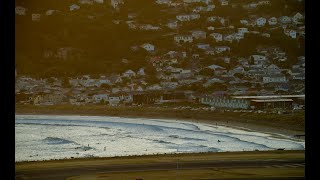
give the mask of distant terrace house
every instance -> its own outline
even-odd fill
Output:
[[[201,31],[197,30],[195,31],[191,31],[192,35],[195,39],[206,39],[206,32],[205,31]]]
[[[210,36],[214,39],[215,39],[216,42],[222,41],[223,39],[223,35],[219,33],[211,33]]]
[[[59,11],[57,10],[47,10],[46,13],[47,17],[48,16],[54,15],[52,14]]]
[[[263,83],[282,83],[287,82],[287,80],[285,76],[283,75],[269,75],[271,76],[267,76],[263,77]]]
[[[213,65],[208,66],[207,68],[212,69],[214,71],[215,75],[220,75],[226,72],[227,72],[226,68],[223,67],[218,65],[213,64]]]
[[[69,5],[69,10],[72,11],[80,9],[80,6],[75,4],[74,4],[70,6]]]
[[[279,22],[281,22],[283,24],[288,24],[292,22],[290,21],[292,21],[290,17],[286,16],[282,16],[278,18]]]
[[[19,15],[26,15],[26,8],[20,6],[16,6],[18,7],[15,7],[15,13]]]
[[[183,0],[184,3],[197,3],[202,2],[208,4],[212,2],[212,0]]]
[[[240,20],[240,23],[244,25],[248,25],[249,24],[248,20]]]
[[[273,64],[272,64],[268,66],[267,69],[267,74],[271,74],[269,75],[276,74],[281,74],[281,70],[280,69],[277,65]]]
[[[184,42],[184,43],[187,42],[191,42],[189,43],[193,42],[193,37],[190,35],[177,35],[173,37],[175,38],[174,39],[177,43]]]
[[[268,24],[271,25],[276,25],[277,23],[277,18],[276,17],[272,17],[268,19]]]
[[[155,51],[155,46],[149,43],[144,43],[146,44],[142,44],[141,47],[146,50],[146,51],[151,52]]]
[[[32,14],[32,21],[40,21],[41,14]]]
[[[200,14],[185,14],[183,15],[177,15],[176,18],[180,21],[190,21],[195,19],[199,19],[200,18]]]
[[[266,23],[266,18],[261,17],[257,19],[256,22],[257,26],[261,26],[260,27],[265,25]]]
[[[215,48],[210,47],[205,49],[205,54],[208,55],[215,55]]]
[[[140,68],[137,73],[137,75],[144,76],[145,76],[145,73],[144,68]]]
[[[119,104],[121,100],[119,95],[109,95],[108,101],[110,106],[117,106]]]
[[[233,35],[233,39],[237,40],[238,41],[239,41],[244,38],[244,34],[242,33],[234,33]]]
[[[302,24],[303,22],[302,21],[304,18],[304,16],[300,13],[299,12],[295,14],[292,18],[293,23],[298,24]]]
[[[251,55],[252,60],[253,60],[255,65],[262,65],[266,64],[268,59],[267,58],[266,56],[260,55]]]
[[[231,99],[227,98],[215,97],[206,96],[201,98],[200,101],[203,104],[207,104],[214,107],[219,108],[236,109],[249,109],[250,107],[250,101],[243,99]]]

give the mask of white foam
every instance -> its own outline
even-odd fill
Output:
[[[102,117],[104,116],[61,116],[39,115],[16,115],[16,129],[15,155],[16,161],[21,161],[42,160],[92,156],[103,157],[167,153],[192,152],[218,151],[269,150],[281,148],[290,149],[305,149],[305,143],[284,138],[282,139],[272,137],[270,134],[234,129],[227,127],[182,121],[138,118]],[[53,139],[57,139],[57,144],[49,142]]]

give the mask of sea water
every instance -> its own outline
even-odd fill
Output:
[[[305,142],[300,140],[295,140],[285,136],[278,138],[266,133],[248,131],[241,129],[234,129],[229,127],[175,120],[150,119],[142,118],[130,118],[99,116],[62,116],[40,115],[15,115],[15,161],[32,161],[56,159],[88,157],[106,157],[138,155],[174,153],[199,152],[251,151],[260,150],[272,150],[282,148],[289,150],[303,150],[305,147]]]

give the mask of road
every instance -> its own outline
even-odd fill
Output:
[[[153,171],[172,170],[177,170],[177,168],[181,170],[194,169],[219,168],[261,168],[268,167],[283,168],[281,167],[290,168],[304,168],[305,164],[304,159],[292,159],[286,160],[272,159],[260,160],[216,160],[187,161],[156,163],[134,164],[113,165],[107,164],[101,164],[101,162],[97,164],[85,165],[79,165],[63,167],[50,167],[41,169],[17,170],[16,169],[15,180],[29,179],[33,179],[37,180],[44,179],[48,180],[59,179],[67,179],[65,178],[89,174],[97,174],[104,173],[121,172],[125,173],[130,172]],[[261,179],[254,178],[257,180],[272,180],[276,179],[285,180],[292,180],[305,179],[302,177],[283,177],[279,178],[271,177],[269,178],[259,178]]]

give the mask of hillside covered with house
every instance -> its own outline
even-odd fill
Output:
[[[296,0],[247,0],[241,1],[229,0],[74,0],[38,2],[34,0],[23,1],[16,0],[16,102],[20,103],[48,105],[66,103],[77,105],[90,104],[99,104],[117,105],[183,103],[192,104],[210,104],[216,107],[249,108],[264,103],[257,99],[234,99],[235,96],[262,96],[300,95],[304,94],[305,67],[304,47],[305,33],[304,1]],[[301,102],[294,96],[282,98],[282,102],[267,101],[278,107],[297,106]]]

